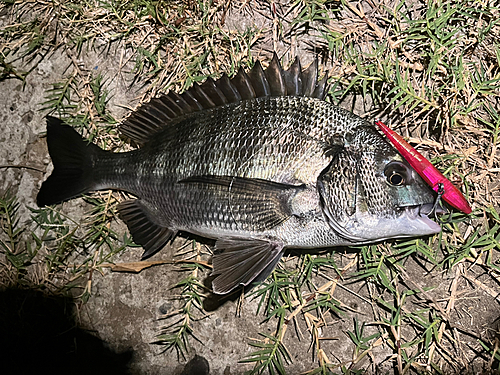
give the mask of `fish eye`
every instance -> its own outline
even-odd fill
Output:
[[[400,186],[409,183],[408,173],[407,169],[405,165],[399,162],[390,162],[386,167],[384,173],[386,177],[388,183],[393,186]]]
[[[397,172],[395,172],[387,178],[390,184],[395,186],[399,186],[404,183],[404,179],[402,175]]]

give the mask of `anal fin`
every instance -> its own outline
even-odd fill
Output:
[[[145,203],[138,199],[133,200],[128,200],[120,203],[117,208],[119,217],[125,222],[131,234],[134,241],[142,246],[145,250],[142,256],[142,259],[148,258],[157,252],[175,236],[176,231],[160,225],[156,222],[153,211]]]
[[[247,286],[254,281],[264,281],[279,261],[284,251],[282,242],[277,240],[267,239],[230,237],[218,239],[215,246],[215,253],[213,257],[213,270],[212,275],[219,275],[212,281],[213,292],[216,294],[225,294],[230,292],[240,286]]]

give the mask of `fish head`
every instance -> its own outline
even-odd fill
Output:
[[[391,238],[414,237],[435,234],[441,230],[440,225],[428,217],[434,206],[436,194],[391,144],[389,144],[372,126],[361,126],[352,133],[345,135],[344,146],[335,149],[331,163],[319,176],[317,186],[324,215],[333,230],[348,243],[368,243]],[[443,212],[439,207],[437,212]]]

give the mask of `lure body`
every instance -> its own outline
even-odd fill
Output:
[[[438,192],[441,183],[444,190],[444,192],[441,196],[445,201],[455,208],[467,214],[471,214],[472,210],[468,202],[459,190],[438,170],[430,162],[399,135],[393,131],[380,121],[375,121],[376,124],[382,131],[401,154],[425,181],[431,186],[434,191]]]

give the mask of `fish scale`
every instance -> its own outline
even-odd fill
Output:
[[[277,175],[276,171],[286,170],[288,175],[298,176],[301,165],[317,166],[315,173],[309,173],[308,180],[295,180],[297,184],[306,183],[313,189],[318,175],[328,164],[328,159],[324,157],[323,142],[310,137],[303,137],[300,128],[305,124],[282,117],[267,110],[270,120],[259,118],[260,122],[253,122],[245,127],[237,127],[230,132],[223,132],[226,124],[223,119],[231,119],[230,115],[220,117],[219,123],[222,130],[216,134],[215,138],[209,137],[204,133],[194,132],[188,138],[188,134],[177,134],[188,139],[178,145],[174,145],[166,138],[172,135],[158,134],[156,141],[138,151],[135,156],[135,163],[129,163],[129,156],[125,165],[127,176],[141,176],[141,182],[116,179],[112,187],[128,191],[158,206],[164,214],[162,225],[174,225],[183,230],[192,229],[187,227],[189,222],[185,207],[194,207],[193,212],[203,217],[203,209],[209,212],[221,210],[222,206],[213,207],[207,206],[199,208],[195,206],[196,202],[209,200],[199,190],[192,196],[187,195],[184,188],[177,189],[173,182],[190,176],[205,175],[234,176],[248,178],[259,178],[277,182],[288,182],[292,179]],[[189,118],[183,121],[191,124],[196,124],[195,128],[199,129],[212,127],[213,115],[206,120],[199,121]],[[282,98],[270,98],[260,104],[266,107],[276,107],[273,101],[299,101],[299,98],[286,97]],[[245,227],[248,232],[252,226],[261,227],[259,218],[249,214]],[[295,149],[307,150],[306,154],[302,153],[299,158],[294,159]],[[217,223],[221,229],[229,228],[227,220]],[[269,158],[268,146],[273,149],[274,160]],[[234,140],[246,139],[244,148]],[[103,175],[111,182],[110,174],[107,168]],[[277,144],[270,144],[264,139],[277,139]],[[326,102],[310,102],[316,107]],[[177,175],[163,172],[177,170]],[[199,226],[201,221],[197,220],[191,226]],[[244,221],[244,217],[238,216],[240,224]],[[109,160],[104,160],[103,165],[110,165]],[[284,138],[288,139],[286,143],[278,143]],[[239,128],[244,129],[243,135],[238,132]],[[241,111],[236,105],[233,111]],[[282,134],[283,138],[277,137],[277,133]],[[143,174],[139,171],[150,171]],[[223,108],[224,113],[228,108]]]
[[[71,128],[52,116],[47,119],[47,141],[55,172],[43,183],[37,198],[39,206],[58,203],[92,190],[111,189],[128,191],[137,198],[118,204],[118,215],[127,225],[135,242],[143,246],[145,258],[158,251],[181,230],[215,240],[213,263],[213,291],[221,295],[264,279],[273,269],[287,248],[314,248],[371,243],[385,239],[434,234],[441,228],[425,214],[434,203],[434,193],[397,151],[371,124],[349,112],[323,100],[326,89],[326,77],[318,81],[317,61],[303,71],[297,59],[288,70],[283,70],[276,54],[265,72],[258,62],[248,74],[241,69],[231,81],[226,77],[195,86],[182,94],[172,92],[151,100],[132,113],[119,128],[123,134],[140,147],[136,150],[124,153],[107,152],[84,140]]]
[[[309,124],[308,129],[304,125],[305,121],[290,120],[279,113],[275,114],[269,111],[269,115],[259,117],[250,121],[238,122],[239,113],[244,112],[237,105],[232,114],[228,113],[230,108],[221,108],[222,116],[216,116],[217,120],[200,115],[189,118],[178,124],[179,127],[187,126],[177,133],[158,134],[153,143],[142,149],[144,169],[155,168],[150,160],[164,160],[160,168],[171,177],[181,179],[194,174],[229,175],[237,175],[241,177],[269,179],[278,182],[282,182],[273,171],[286,169],[294,171],[299,169],[293,164],[308,162],[325,167],[329,162],[324,156],[324,135],[317,130],[328,132],[328,129],[314,129],[314,124]],[[259,112],[275,107],[272,103],[278,101],[304,101],[305,98],[284,97],[282,98],[267,98],[261,101],[260,107],[252,110]],[[315,99],[303,104],[303,110],[311,111],[328,103]],[[318,172],[315,176],[311,176],[307,183],[315,183]],[[180,143],[170,140],[171,136],[183,139]],[[301,151],[297,158],[293,158],[295,151]],[[270,148],[275,158],[269,158]],[[315,125],[325,122],[318,119]],[[269,144],[268,139],[277,140]],[[214,132],[214,125],[219,126]],[[231,122],[236,122],[234,128]],[[174,169],[175,177],[171,174]],[[332,124],[332,131],[336,130]],[[309,118],[307,122],[313,122]]]

